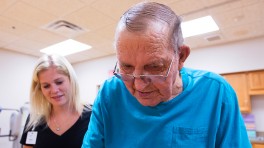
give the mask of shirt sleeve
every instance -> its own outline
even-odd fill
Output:
[[[251,146],[247,133],[243,118],[242,117],[239,107],[237,97],[235,93],[235,92],[229,84],[226,91],[223,94],[223,101],[221,111],[220,121],[215,146],[217,148],[235,147],[238,148],[251,148]]]
[[[98,96],[92,108],[92,113],[89,124],[88,129],[84,137],[83,141],[82,148],[103,148],[104,146],[104,129],[103,120],[102,108],[102,104],[100,96]]]
[[[26,142],[27,134],[29,130],[27,132],[26,129],[27,126],[29,121],[30,115],[28,115],[25,125],[23,131],[20,141],[20,142],[22,145],[33,146],[33,145],[26,144]]]

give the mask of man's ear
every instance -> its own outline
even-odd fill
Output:
[[[179,61],[178,70],[181,70],[183,66],[185,61],[189,55],[190,53],[190,48],[188,46],[184,45],[182,45],[179,49]]]

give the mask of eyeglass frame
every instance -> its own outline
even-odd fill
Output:
[[[170,65],[165,75],[141,75],[128,74],[116,72],[117,71],[117,67],[118,61],[116,63],[113,71],[113,75],[120,79],[124,81],[133,81],[137,78],[143,79],[144,78],[149,78],[151,81],[152,79],[150,78],[156,77],[156,78],[161,77],[165,78],[164,79],[165,81],[168,76],[171,70],[172,65],[174,58],[174,56],[171,61]],[[122,76],[123,75],[128,76],[132,78],[131,80],[124,80]]]

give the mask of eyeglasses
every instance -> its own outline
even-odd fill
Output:
[[[118,62],[116,62],[116,64],[114,68],[113,74],[118,78],[124,80],[122,81],[126,81],[130,82],[135,80],[135,78],[139,78],[143,80],[145,82],[160,82],[166,80],[166,79],[168,76],[170,72],[171,68],[174,58],[174,56],[172,60],[171,59],[170,65],[165,75],[160,74],[150,75],[144,75],[146,74],[140,75],[130,74],[120,73],[119,71],[120,69],[118,67]]]

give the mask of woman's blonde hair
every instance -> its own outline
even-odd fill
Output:
[[[41,90],[40,82],[38,78],[39,73],[48,69],[52,67],[54,67],[61,73],[67,76],[68,76],[71,86],[70,92],[68,92],[70,97],[69,100],[69,109],[71,109],[76,110],[80,115],[82,111],[82,105],[80,100],[79,91],[79,87],[76,74],[72,66],[68,61],[67,59],[63,57],[58,55],[51,54],[49,55],[44,55],[38,60],[33,72],[31,87],[30,94],[30,119],[26,129],[28,130],[33,127],[33,128],[41,124],[47,123],[47,122],[50,117],[52,109],[52,106],[44,96]]]

